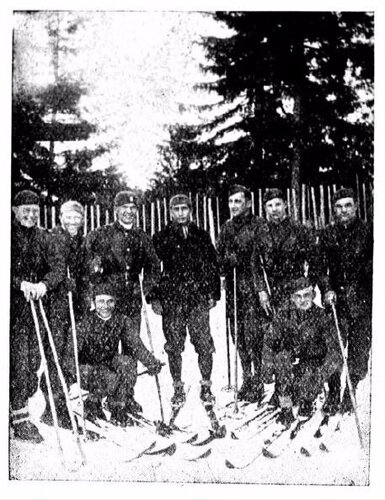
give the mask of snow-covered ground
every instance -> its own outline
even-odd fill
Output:
[[[369,480],[370,376],[358,385],[357,391],[358,409],[365,442],[364,450],[360,448],[354,417],[350,416],[342,422],[340,432],[335,433],[332,441],[327,441],[329,452],[321,451],[316,440],[295,439],[278,458],[267,458],[261,454],[250,466],[241,470],[228,468],[225,464],[226,459],[235,464],[244,464],[261,451],[264,440],[271,434],[271,429],[253,437],[253,424],[238,434],[239,440],[232,439],[230,431],[237,427],[255,410],[245,409],[236,414],[229,407],[226,411],[218,409],[218,414],[227,427],[227,436],[200,447],[181,442],[189,437],[189,433],[177,433],[168,440],[142,428],[117,429],[113,436],[114,442],[107,439],[85,442],[83,446],[87,459],[86,465],[80,466],[80,455],[70,431],[59,430],[64,450],[64,465],[61,461],[54,430],[38,421],[45,406],[40,392],[31,399],[30,409],[46,441],[38,445],[11,440],[10,447],[10,479],[37,480],[79,480],[178,483],[210,483],[312,485],[367,485]],[[209,420],[199,401],[200,376],[197,364],[197,356],[188,339],[184,356],[184,380],[188,389],[187,402],[175,423],[191,432],[199,432],[202,438],[207,435]],[[224,299],[211,312],[212,332],[216,347],[213,374],[213,390],[217,398],[217,408],[223,408],[234,396],[224,389],[227,384],[227,368]],[[160,420],[160,406],[154,378],[143,374],[138,380],[136,388],[136,398],[143,406],[145,416],[152,420]],[[155,355],[166,363],[167,357],[163,349],[164,341],[161,328],[161,318],[154,315],[149,307],[149,312]],[[156,450],[163,444],[176,442],[178,450],[171,456],[145,456],[129,462],[140,451],[151,444],[156,438]],[[167,422],[170,414],[169,402],[173,391],[170,375],[166,365],[160,375],[162,402]],[[210,449],[212,454],[195,462],[189,460]],[[311,453],[310,458],[300,453],[300,447],[305,444]],[[146,329],[143,321],[142,339],[149,345]],[[231,348],[232,364],[235,354]]]

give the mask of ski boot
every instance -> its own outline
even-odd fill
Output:
[[[298,419],[301,420],[306,420],[310,419],[313,413],[313,402],[309,400],[301,400],[299,405],[298,414]]]
[[[97,418],[98,419],[102,420],[106,420],[106,417],[102,407],[102,404],[100,400],[89,399],[88,397],[84,403],[84,410],[85,418],[94,423],[96,423]]]
[[[171,399],[171,406],[174,408],[180,408],[185,404],[186,400],[186,395],[184,389],[184,383],[180,381],[176,382],[174,382],[174,394]]]
[[[212,383],[210,380],[201,380],[201,387],[200,398],[203,404],[205,410],[209,418],[214,438],[224,438],[227,431],[225,425],[220,425],[217,417],[214,410],[215,398],[211,391],[211,387]]]
[[[250,398],[253,398],[252,389],[252,381],[250,377],[248,377],[244,379],[244,380],[241,387],[238,392],[238,400],[241,401],[250,401]]]
[[[282,408],[282,409],[276,420],[276,422],[281,424],[285,426],[287,428],[289,428],[291,424],[295,421],[295,418],[291,407],[286,407],[288,408]]]
[[[59,427],[66,429],[72,429],[71,421],[66,404],[65,399],[63,398],[55,398],[55,405],[57,413],[57,418]],[[54,426],[53,418],[50,406],[48,399],[46,401],[46,406],[44,411],[40,418],[41,422],[49,426]]]
[[[135,425],[135,420],[131,419],[128,413],[126,404],[122,402],[115,402],[111,403],[109,407],[111,412],[111,417],[110,422],[114,425],[123,427]]]
[[[13,433],[15,438],[25,441],[28,441],[36,443],[40,443],[45,439],[41,435],[37,427],[29,420],[25,420],[21,421],[14,422],[12,424]]]
[[[263,383],[258,380],[254,379],[252,379],[251,383],[251,387],[248,396],[248,401],[251,403],[260,403],[262,400],[264,396],[264,387]]]

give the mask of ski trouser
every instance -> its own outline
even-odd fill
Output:
[[[185,342],[188,328],[190,340],[198,356],[198,363],[203,380],[209,380],[211,376],[213,360],[213,355],[215,348],[212,336],[210,330],[210,311],[207,303],[200,303],[192,305],[187,304],[184,300],[167,300],[162,304],[163,308],[162,324],[163,322],[163,331],[166,341],[165,346],[165,350],[168,356],[170,372],[175,383],[181,380],[182,364],[182,353],[185,347]]]
[[[109,402],[125,403],[134,396],[134,389],[137,378],[137,360],[130,356],[124,355],[116,355],[111,364],[107,365],[103,364],[81,364],[80,369],[81,387],[89,391],[91,396],[97,400],[101,400],[107,396]]]

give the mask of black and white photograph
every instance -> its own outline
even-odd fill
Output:
[[[68,498],[70,491],[74,498],[192,498],[204,491],[207,498],[382,498],[378,489],[383,451],[383,343],[379,321],[381,217],[378,151],[382,148],[377,103],[383,101],[378,75],[379,17],[375,3],[340,2],[301,6],[249,5],[148,7],[81,4],[55,5],[32,3],[6,9],[4,91],[8,125],[3,132],[5,169],[4,230],[6,236],[2,294],[5,313],[3,405],[4,469],[8,498]]]

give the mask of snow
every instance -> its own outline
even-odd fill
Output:
[[[177,425],[186,429],[186,433],[177,433],[168,440],[146,429],[136,427],[114,430],[111,439],[84,442],[83,446],[88,462],[82,466],[78,448],[70,431],[59,429],[64,453],[64,465],[61,461],[54,429],[38,421],[44,407],[44,399],[39,391],[30,401],[30,411],[46,441],[38,445],[10,439],[10,478],[20,480],[121,481],[147,483],[192,483],[280,485],[367,485],[369,480],[369,426],[370,376],[360,383],[357,392],[358,410],[366,446],[361,451],[354,419],[351,414],[341,422],[341,431],[335,433],[332,440],[327,441],[328,453],[320,450],[315,439],[308,441],[303,437],[312,453],[309,458],[300,454],[300,437],[291,443],[282,455],[274,459],[265,458],[262,454],[248,467],[242,470],[230,469],[225,466],[226,458],[235,464],[244,464],[262,450],[263,441],[273,432],[271,428],[255,436],[256,427],[252,423],[245,429],[236,432],[240,440],[231,439],[230,431],[236,429],[255,409],[240,409],[237,415],[230,406],[224,412],[223,407],[234,398],[232,392],[224,390],[227,384],[227,367],[224,298],[211,312],[212,332],[216,347],[213,372],[213,391],[217,398],[218,415],[227,426],[227,436],[200,447],[184,443],[192,433],[198,432],[201,440],[208,435],[209,420],[199,400],[200,378],[196,353],[187,338],[184,356],[183,377],[188,391],[186,404],[175,421]],[[160,420],[160,406],[154,378],[144,375],[138,378],[135,393],[136,400],[143,406],[145,416],[152,420]],[[163,349],[164,341],[161,326],[161,317],[154,315],[149,308],[149,314],[155,355],[166,363],[167,357]],[[171,442],[177,442],[177,451],[171,456],[144,456],[136,460],[129,461],[156,439],[156,449]],[[173,391],[170,375],[166,365],[159,376],[163,406],[166,422],[170,414],[169,402]],[[197,456],[211,448],[211,455],[196,462],[186,460]],[[142,338],[146,345],[150,345],[143,320],[142,325]],[[230,359],[234,359],[233,346]],[[272,391],[272,386],[266,386],[267,390]],[[234,382],[233,368],[231,375]]]

